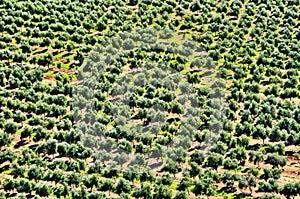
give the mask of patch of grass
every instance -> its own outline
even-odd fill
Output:
[[[19,129],[16,133],[16,134],[21,135],[22,129]]]
[[[156,134],[159,135],[163,135],[167,132],[163,131],[160,131]]]
[[[180,43],[182,43],[182,38],[174,36],[171,38],[166,40],[169,42]]]
[[[225,61],[225,59],[221,59],[217,61],[220,63],[224,63]]]
[[[56,58],[64,58],[62,56],[64,55],[62,53],[58,53],[58,54],[53,57]]]
[[[268,147],[269,146],[262,146],[257,150],[260,152],[261,152],[265,151]]]
[[[180,74],[185,75],[190,71],[186,70],[182,70],[180,73]]]
[[[70,64],[63,64],[62,62],[61,67],[62,68],[69,69]]]
[[[12,169],[8,169],[10,170],[3,171],[2,174],[6,174],[9,175],[12,171]]]
[[[44,76],[50,76],[54,77],[56,75],[51,71],[47,71],[49,72],[44,73]]]
[[[170,188],[176,190],[177,184],[176,183],[172,183],[170,186]]]

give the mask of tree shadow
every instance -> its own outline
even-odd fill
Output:
[[[194,69],[189,71],[191,74],[201,72],[203,71],[200,69]]]
[[[260,84],[265,85],[269,85],[271,83],[269,81],[265,80],[263,82],[262,80]]]
[[[163,165],[163,163],[161,160],[160,162],[156,162],[152,164],[149,165],[149,168],[154,169],[159,167]]]
[[[198,130],[203,130],[208,128],[208,125],[206,124],[201,124],[198,128]]]
[[[250,168],[248,166],[246,169],[245,167],[242,171],[241,169],[241,173],[245,173],[244,174],[248,173],[249,170],[250,172]],[[259,166],[255,165],[253,166],[256,168]]]
[[[249,193],[240,193],[235,195],[235,199],[240,199],[248,197],[249,197],[253,196]]]
[[[30,199],[35,197],[35,195],[29,194],[25,196],[27,197],[25,198]]]
[[[16,149],[17,149],[21,147],[22,146],[26,145],[28,143],[26,141],[22,140],[18,142],[14,145],[15,150]]]
[[[167,123],[171,124],[171,123],[175,122],[179,122],[181,119],[178,117],[174,117],[176,118],[171,118],[167,119]]]
[[[52,158],[48,157],[44,157],[43,160],[44,161],[52,162],[54,160]]]
[[[223,187],[220,191],[223,191],[227,193],[233,193],[237,191],[237,188],[233,187],[228,187],[227,186]]]
[[[71,55],[73,54],[69,52],[67,53],[62,55],[62,57],[66,57],[70,55]]]
[[[33,114],[29,113],[28,115],[27,113],[27,120],[28,120],[33,117]]]
[[[249,78],[248,77],[245,81],[245,83],[248,83],[253,81],[253,79]]]
[[[73,63],[69,65],[69,69],[78,69],[76,68],[81,66],[81,64],[79,63]]]
[[[288,156],[294,156],[295,152],[288,150],[289,151],[285,151],[285,155]]]
[[[33,55],[40,54],[44,53],[48,51],[47,47],[46,49],[41,50],[33,53]]]
[[[201,73],[201,77],[204,77],[209,76],[213,74],[213,71],[208,71],[204,72],[202,75]]]
[[[28,147],[32,150],[35,150],[37,148],[38,144],[33,144]]]
[[[58,55],[59,54],[59,50],[54,51],[52,52],[53,56]]]
[[[4,196],[6,196],[6,198],[16,197],[17,195],[17,193],[8,193]]]
[[[2,167],[0,167],[0,173],[4,172],[5,171],[9,170],[10,166],[11,165],[6,165]]]
[[[264,145],[257,143],[258,144],[250,145],[246,148],[248,149],[246,150],[252,150],[257,151],[260,147],[264,146]]]
[[[151,120],[146,119],[146,120],[143,121],[143,126],[146,127],[150,125]]]
[[[196,146],[193,147],[188,149],[188,152],[191,152],[198,149],[201,149],[203,147],[200,145]]]

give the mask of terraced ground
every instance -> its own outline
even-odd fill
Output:
[[[300,0],[253,1],[241,0],[219,1],[207,0],[189,1],[172,1],[136,0],[124,1],[78,0],[74,1],[54,0],[19,1],[14,0],[2,0],[0,4],[0,133],[0,198],[147,198],[162,199],[207,198],[300,198],[299,168],[300,120],[299,92]]]

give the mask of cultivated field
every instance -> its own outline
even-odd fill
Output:
[[[76,198],[80,199],[123,198],[166,199],[207,198],[300,198],[300,101],[299,66],[300,60],[300,0],[215,0],[131,0],[127,1],[115,0],[38,0],[34,1],[2,0],[0,6],[0,198]]]

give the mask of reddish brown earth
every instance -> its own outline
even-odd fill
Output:
[[[51,80],[55,81],[55,77],[51,76],[44,76],[44,80]]]
[[[74,70],[62,68],[59,69],[59,68],[50,67],[49,70],[55,72],[71,73],[75,73],[77,71]]]

